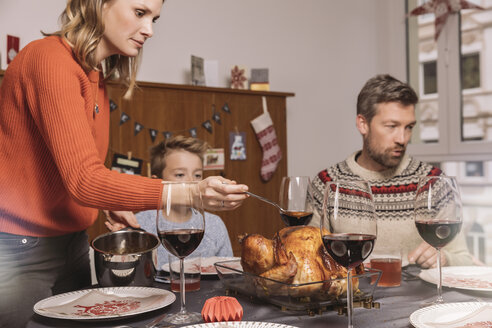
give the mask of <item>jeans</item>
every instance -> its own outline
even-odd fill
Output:
[[[34,313],[33,308],[36,302],[50,296],[87,287],[91,285],[88,238],[86,232],[84,231],[53,237],[35,237],[14,235],[0,232],[0,327],[24,327]]]

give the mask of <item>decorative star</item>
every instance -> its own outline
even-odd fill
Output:
[[[244,89],[245,87],[245,81],[246,83],[247,79],[245,76],[245,69],[240,69],[236,64],[231,71],[231,87],[235,89]]]
[[[463,9],[478,9],[483,10],[483,8],[477,5],[473,4],[468,1],[464,0],[431,0],[414,9],[410,12],[410,16],[416,16],[431,13],[435,13],[435,40],[437,41],[441,31],[445,24],[448,17],[450,13],[456,13]]]

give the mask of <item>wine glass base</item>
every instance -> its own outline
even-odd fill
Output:
[[[172,314],[166,317],[164,321],[169,323],[176,324],[185,324],[201,322],[202,321],[202,317],[200,313],[194,312],[177,312],[179,313]]]
[[[432,301],[425,302],[421,304],[420,303],[420,308],[423,308],[435,305],[438,305],[445,304],[444,300],[441,297],[439,300],[439,298]]]

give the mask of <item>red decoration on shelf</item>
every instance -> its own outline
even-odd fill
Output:
[[[211,298],[206,301],[201,312],[203,320],[206,322],[236,321],[241,321],[243,314],[243,308],[239,303],[236,298],[232,297],[221,296],[217,296]]]
[[[231,88],[236,89],[245,89],[247,80],[246,75],[245,69],[239,68],[236,64],[231,70]]]
[[[445,24],[449,15],[449,14],[458,12],[463,9],[478,9],[483,10],[483,8],[477,5],[471,3],[465,0],[431,0],[412,10],[409,15],[412,16],[416,16],[431,13],[435,13],[435,40],[437,41],[441,31]]]

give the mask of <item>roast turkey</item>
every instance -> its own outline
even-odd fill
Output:
[[[257,234],[242,236],[240,240],[242,250],[241,257],[241,263],[244,271],[280,282],[288,284],[302,284],[325,281],[324,283],[304,285],[296,288],[296,296],[308,296],[320,291],[336,297],[346,292],[346,279],[331,281],[334,279],[347,277],[347,270],[332,259],[323,246],[319,228],[308,226],[292,226],[280,230],[272,240]],[[358,280],[354,278],[354,290],[358,289]],[[359,273],[363,273],[363,267],[359,266],[355,271]],[[263,284],[269,281],[264,279]]]

